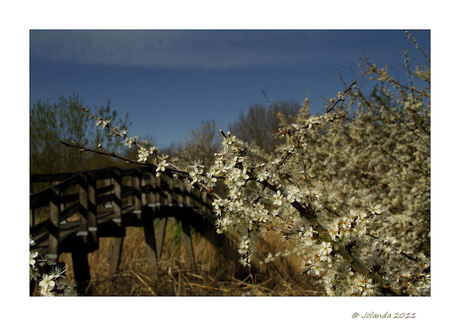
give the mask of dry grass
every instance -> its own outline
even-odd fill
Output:
[[[91,279],[88,289],[87,295],[100,296],[265,296],[317,296],[323,294],[312,285],[312,280],[304,275],[300,275],[296,266],[299,262],[292,258],[284,258],[272,263],[259,265],[258,261],[263,259],[267,253],[285,249],[286,244],[272,236],[268,234],[266,238],[258,243],[258,252],[255,262],[256,267],[250,272],[243,269],[231,249],[232,243],[230,236],[222,248],[217,249],[204,238],[192,232],[192,236],[198,272],[194,273],[186,271],[185,262],[185,250],[182,244],[181,228],[173,219],[169,219],[162,256],[155,268],[149,265],[146,258],[146,251],[142,228],[128,227],[123,244],[121,261],[118,274],[110,275],[110,252],[111,238],[100,238],[100,249],[88,255]],[[73,284],[72,258],[68,252],[60,256],[60,261],[65,263],[67,269],[66,278]]]

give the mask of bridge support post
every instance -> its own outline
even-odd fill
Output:
[[[196,266],[195,257],[193,249],[192,239],[190,230],[190,226],[186,219],[182,219],[183,238],[186,254],[186,269],[192,272],[196,272],[197,268]]]
[[[49,204],[50,213],[50,217],[48,221],[49,238],[48,247],[48,252],[46,256],[47,260],[52,264],[56,264],[58,259],[58,249],[60,226],[60,198],[58,192],[53,188],[51,188],[52,193]]]
[[[99,247],[98,235],[97,220],[97,214],[96,191],[96,180],[94,175],[87,174],[88,190],[88,229],[90,236],[92,244],[97,248]]]
[[[133,185],[133,181],[132,176],[128,176],[126,177],[126,181],[125,185],[129,187],[132,187]],[[133,203],[133,201],[132,196],[129,196],[126,200],[128,205],[132,205]]]
[[[148,184],[147,199],[147,205],[151,208],[153,212],[156,212],[156,203],[158,202],[156,199],[156,194],[157,188],[156,179],[154,175],[153,174],[153,169],[149,169],[148,172],[146,183]]]
[[[79,191],[79,202],[80,208],[79,206],[80,222],[80,228],[77,234],[77,236],[81,238],[81,241],[85,247],[88,243],[88,235],[89,219],[88,212],[89,214],[88,206],[89,202],[88,197],[88,185],[86,177],[83,175],[79,175],[78,189]]]
[[[141,217],[144,230],[144,234],[146,245],[146,253],[148,262],[152,267],[156,268],[157,264],[157,257],[155,237],[155,233],[153,221],[153,214],[152,209],[148,206],[146,194],[142,194],[141,199],[142,197],[142,212]],[[141,189],[148,184],[144,178],[141,178],[142,182],[142,186]]]
[[[144,234],[146,245],[146,252],[148,261],[151,266],[156,267],[157,265],[157,256],[156,247],[155,234],[153,220],[153,216],[148,208],[144,208],[142,215],[142,222],[144,230]]]
[[[105,179],[104,182],[105,186],[110,186],[111,184],[111,179],[109,178]],[[113,206],[113,202],[109,202],[105,203],[105,208],[112,208]]]
[[[58,191],[56,193],[59,197],[60,198],[66,194],[67,191],[68,193],[68,189],[64,190]],[[60,202],[59,207],[60,212],[63,212],[65,209],[65,204],[62,202]],[[59,181],[55,181],[51,183],[55,186],[59,184],[61,182]]]
[[[29,295],[32,296],[35,290],[36,284],[37,282],[33,279],[31,279],[29,283]]]
[[[110,270],[112,274],[117,274],[120,263],[123,243],[123,239],[125,234],[125,227],[122,220],[121,201],[121,176],[119,171],[115,169],[113,178],[114,190],[114,217],[112,221],[118,226],[118,234],[112,239],[111,248],[111,265]]]
[[[75,281],[76,283],[76,290],[78,295],[91,295],[91,292],[89,288],[90,278],[90,272],[87,254],[87,250],[73,250],[72,253],[72,261]]]
[[[111,245],[111,263],[110,270],[111,274],[116,274],[118,271],[121,259],[122,248],[123,244],[123,236],[118,236],[120,237],[116,237],[112,238]]]
[[[141,182],[142,176],[141,172],[137,169],[136,168],[135,173],[133,177],[132,175],[133,187],[135,191],[134,196],[134,209],[133,213],[139,218],[141,218],[142,208],[142,195]]]
[[[31,207],[29,210],[30,212],[30,227],[34,227],[35,225],[36,218],[35,217],[35,209]]]
[[[166,231],[167,221],[167,217],[161,217],[158,226],[158,236],[156,236],[156,245],[157,259],[159,260],[161,258],[164,240]]]
[[[156,206],[155,213],[160,215],[160,219],[158,227],[158,233],[156,237],[156,247],[157,257],[158,261],[161,257],[166,230],[167,222],[167,216],[164,215],[162,209],[168,204],[166,196],[162,193],[165,183],[164,176],[155,177],[155,185],[156,192],[155,196],[156,200]]]
[[[190,197],[185,193],[184,188],[184,183],[180,182],[178,185],[179,194],[178,195],[178,203],[183,233],[183,238],[186,254],[186,266],[187,270],[194,272],[197,270],[193,248],[190,226],[187,217],[184,212],[187,212],[190,207]]]

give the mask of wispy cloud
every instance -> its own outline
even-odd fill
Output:
[[[310,62],[319,60],[326,61],[348,60],[360,54],[351,46],[347,46],[347,42],[343,40],[337,32],[293,31],[145,31],[138,30],[108,31],[101,30],[91,31],[56,30],[45,31],[33,30],[31,34],[31,59],[52,62],[152,67],[230,68],[237,67]],[[339,56],[335,53],[328,53],[327,48],[336,42],[343,42],[344,46]],[[348,38],[353,37],[347,34]]]

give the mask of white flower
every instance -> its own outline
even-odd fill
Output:
[[[130,148],[132,144],[135,144],[136,143],[136,139],[139,137],[135,136],[134,137],[128,138],[125,139],[125,145],[129,147]]]
[[[238,188],[231,188],[229,192],[229,197],[233,198],[234,199],[235,199],[241,196],[241,193]]]
[[[49,275],[51,279],[55,279],[56,280],[60,278],[64,278],[65,268],[61,268],[57,266],[55,266]]]
[[[138,153],[138,162],[146,162],[149,156],[149,151],[143,147],[140,147]]]
[[[363,276],[362,275],[358,275],[355,279],[353,290],[359,293],[364,296],[368,295],[372,295],[374,292],[374,286],[372,282],[372,279],[367,279]]]
[[[227,230],[228,226],[232,225],[231,224],[231,220],[227,217],[225,217],[217,219],[216,224],[217,233],[220,234]]]
[[[211,181],[211,183],[215,183],[217,182],[217,178],[210,172],[209,171],[206,175],[209,181]]]
[[[258,175],[257,181],[262,182],[268,179],[269,175],[268,171],[261,171]]]
[[[98,118],[98,120],[96,124],[98,126],[102,126],[100,127],[104,128],[110,124],[111,120],[103,120],[100,118]]]
[[[156,170],[157,174],[166,170],[164,169],[170,164],[163,160],[158,163],[157,168]]]
[[[374,215],[378,215],[382,213],[383,211],[382,206],[379,204],[375,205],[371,205],[369,208],[370,212]]]
[[[192,185],[197,182],[198,182],[198,179],[196,171],[191,171],[190,173],[189,171],[189,176],[192,178],[191,183]]]
[[[214,199],[212,203],[212,204],[216,210],[221,208],[219,207],[222,206],[223,202],[221,199]]]
[[[334,225],[330,227],[329,228],[328,230],[331,237],[331,238],[335,240],[339,238],[340,232],[338,226],[339,225]]]
[[[55,275],[44,275],[42,281],[40,281],[39,286],[45,289],[50,288],[48,289],[53,289],[55,285],[55,281],[53,280],[54,276]]]
[[[364,235],[365,234],[366,234],[367,229],[365,225],[363,224],[356,224],[352,230],[352,232],[355,237],[359,237]]]
[[[202,175],[204,166],[200,165],[199,162],[189,167],[190,173],[189,171],[189,175],[192,179],[191,184],[198,182],[198,176]],[[214,179],[217,181],[215,178]]]
[[[236,137],[234,136],[226,136],[228,137],[224,138],[224,145],[228,145],[227,146],[232,144],[236,141]]]
[[[300,193],[300,189],[295,186],[293,186],[288,190],[290,190],[288,193],[287,198],[291,203],[295,201],[300,201],[301,199]]]
[[[38,256],[38,252],[30,252],[29,261],[29,262],[31,266],[35,266],[36,260],[34,259]]]
[[[228,181],[229,185],[232,185],[233,184],[239,187],[243,186],[248,178],[250,177],[246,174],[246,170],[245,169],[241,170],[237,168],[232,168],[228,176]]]
[[[239,249],[240,254],[244,254],[248,251],[250,243],[250,241],[248,237],[247,236],[243,236],[240,242]]]
[[[52,292],[52,288],[48,287],[42,287],[40,291],[41,295],[44,296],[54,296],[54,293]]]
[[[327,242],[322,242],[320,246],[319,253],[322,261],[328,258],[330,253],[332,250],[331,243]],[[325,259],[322,258],[325,257]]]
[[[282,204],[282,196],[280,191],[278,190],[276,194],[273,195],[274,199],[273,204],[279,206],[283,205]]]

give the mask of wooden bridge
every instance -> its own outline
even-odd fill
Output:
[[[209,231],[214,228],[214,218],[209,199],[195,188],[185,186],[184,182],[166,173],[157,178],[154,169],[149,167],[129,168],[131,169],[109,168],[75,173],[53,174],[41,174],[31,175],[30,216],[30,236],[37,243],[33,248],[50,261],[56,263],[60,253],[71,252],[77,291],[82,293],[89,283],[90,278],[87,254],[99,248],[99,237],[112,237],[111,258],[111,273],[117,273],[122,252],[122,246],[127,226],[139,226],[143,227],[149,265],[156,266],[158,260],[161,256],[167,221],[167,217],[175,217],[182,225],[184,243],[186,254],[186,266],[189,271],[196,271],[196,266],[190,230],[191,227],[208,238],[214,243],[222,241],[222,236]],[[39,183],[47,183],[52,186],[44,190],[32,193]],[[159,219],[158,230],[154,229],[154,219]]]

